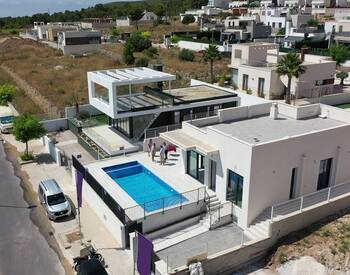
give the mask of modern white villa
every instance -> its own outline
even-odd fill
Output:
[[[181,129],[160,133],[160,137],[152,138],[158,147],[165,142],[169,145],[169,153],[166,165],[160,165],[157,161],[153,162],[147,152],[143,152],[83,165],[73,157],[73,176],[78,170],[84,179],[83,194],[96,213],[123,247],[133,249],[134,230],[142,233],[152,240],[156,257],[154,261],[156,274],[173,274],[185,274],[191,261],[201,261],[207,274],[233,269],[238,265],[261,255],[282,236],[349,206],[350,182],[350,172],[347,165],[350,160],[350,143],[348,139],[350,132],[350,120],[348,111],[321,104],[315,104],[298,107],[279,103],[265,102],[260,104],[222,109],[213,116],[183,122]],[[145,138],[144,145],[150,141]]]
[[[101,128],[84,130],[84,136],[92,140],[104,151],[109,155],[114,155],[117,150],[121,151],[132,147],[131,143],[142,141],[144,136],[157,135],[158,131],[180,128],[182,121],[216,114],[218,109],[239,106],[241,98],[232,90],[197,82],[187,87],[173,89],[171,83],[176,79],[175,75],[148,68],[128,68],[124,69],[96,71],[87,73],[90,104],[98,110],[109,117],[109,123]],[[110,135],[115,137],[113,144],[109,141]],[[122,139],[126,141],[117,142]]]

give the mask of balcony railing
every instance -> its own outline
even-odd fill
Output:
[[[124,209],[125,214],[126,218],[126,222],[137,221],[135,220],[146,219],[150,216],[157,214],[165,214],[169,211],[173,209],[177,208],[181,210],[185,208],[190,205],[197,204],[205,201],[205,197],[206,191],[205,187],[201,187],[196,189],[171,196],[165,197],[155,200],[143,203],[142,205],[137,205]]]
[[[272,206],[270,215],[271,221],[278,216],[282,216],[291,214],[295,212],[301,212],[307,208],[314,206],[321,203],[326,203],[335,198],[341,196],[345,194],[350,193],[350,181],[342,184],[336,185],[304,196],[298,197],[298,198],[281,203]]]
[[[144,133],[145,139],[148,138],[153,138],[157,137],[162,133],[175,130],[180,129],[182,128],[182,124],[173,124],[171,125],[170,125],[159,127],[154,128],[146,129]]]

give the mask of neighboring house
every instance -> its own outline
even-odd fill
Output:
[[[223,11],[221,8],[214,7],[208,6],[202,6],[201,9],[192,10],[188,10],[184,12],[186,13],[180,13],[180,20],[182,21],[185,16],[188,15],[193,15],[195,19],[195,22],[199,22],[200,20],[204,15],[209,16],[214,16],[218,14]]]
[[[72,23],[66,22],[64,23],[49,23],[45,25],[39,24],[41,25],[34,25],[34,29],[36,29],[38,39],[41,40],[52,42],[57,42],[58,32],[62,31],[77,30],[79,29],[79,25],[76,23]]]
[[[286,25],[285,32],[284,47],[290,48],[294,47],[295,43],[307,39],[311,41],[321,41],[325,39],[326,37],[324,30],[324,29],[316,27],[301,26],[300,28],[292,27],[292,22],[287,20]]]
[[[242,44],[232,45],[232,59],[230,67],[233,69],[232,78],[240,90],[250,91],[252,94],[271,99],[283,97],[287,86],[287,78],[278,76],[276,72],[276,66],[282,55],[279,51],[279,45],[270,43],[248,43]],[[335,62],[326,57],[306,54],[301,55],[303,61],[302,65],[307,69],[298,79],[292,78],[291,93],[298,97],[315,97],[333,92],[334,77],[336,68]]]
[[[251,16],[245,15],[247,16],[233,17],[229,17],[225,19],[225,30],[222,32],[223,40],[232,41],[250,41],[257,38],[265,38],[271,35],[271,26],[266,26],[262,23],[257,22],[257,16]]]
[[[230,2],[228,7],[230,8],[228,9],[238,8],[243,6],[246,7],[248,6],[248,1],[244,0],[245,1],[234,1]]]
[[[156,14],[152,12],[146,11],[144,11],[144,13],[143,17],[139,20],[138,21],[139,24],[143,24],[152,22],[156,20],[158,18]],[[120,17],[116,18],[116,26],[130,26],[135,23],[127,16],[125,17]]]
[[[80,23],[82,28],[85,29],[89,29],[100,30],[113,27],[116,26],[116,21],[111,18],[86,18]]]
[[[267,11],[265,15],[265,19],[264,24],[268,26],[271,26],[272,30],[276,31],[282,28],[285,28],[286,23],[287,19],[287,11],[284,9],[271,9]]]
[[[58,33],[58,48],[62,50],[64,54],[81,55],[97,51],[99,49],[101,42],[101,33],[98,31],[63,31]]]
[[[209,0],[207,6],[209,7],[213,7],[226,9],[228,8],[231,1],[232,0]]]
[[[317,104],[299,107],[275,103],[233,108],[218,111],[218,116],[184,123],[182,129],[160,134],[161,138],[179,147],[184,160],[183,172],[191,176],[216,194],[222,203],[231,202],[234,208],[232,212],[239,226],[246,229],[256,221],[263,214],[259,222],[270,218],[272,206],[281,203],[285,203],[284,214],[294,211],[292,206],[295,198],[316,192],[320,194],[327,194],[329,188],[350,181],[350,171],[347,166],[350,161],[350,142],[347,138],[350,134],[350,122],[346,111],[323,105]],[[261,227],[262,230],[269,230]]]

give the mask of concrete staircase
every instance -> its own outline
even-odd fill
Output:
[[[260,239],[264,239],[269,237],[270,216],[271,211],[271,207],[267,208],[266,208],[244,232],[250,239],[255,240]]]

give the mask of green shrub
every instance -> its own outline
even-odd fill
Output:
[[[195,22],[195,18],[192,14],[188,14],[184,16],[182,20],[182,23],[186,25],[190,24]]]
[[[147,57],[142,57],[138,59],[137,58],[135,65],[138,67],[147,67],[149,63],[149,61]]]
[[[22,161],[27,161],[34,160],[34,155],[31,153],[25,153],[25,152],[21,154],[20,157]]]
[[[186,49],[182,49],[179,53],[179,57],[180,59],[185,61],[189,61],[193,62],[195,58],[195,55],[193,51]]]
[[[124,46],[123,53],[123,62],[128,65],[134,64],[135,60],[135,58],[133,54],[134,50],[133,52],[133,47],[129,44],[128,43]]]
[[[14,97],[14,95],[17,90],[18,89],[14,86],[9,84],[5,84],[0,86],[0,105],[7,105],[7,103],[12,101]]]
[[[172,35],[170,39],[172,43],[177,43],[181,40],[179,36],[175,35]]]
[[[147,49],[143,51],[145,55],[151,58],[153,58],[156,54],[157,56],[158,52],[157,48],[150,46],[152,47],[150,47]]]

